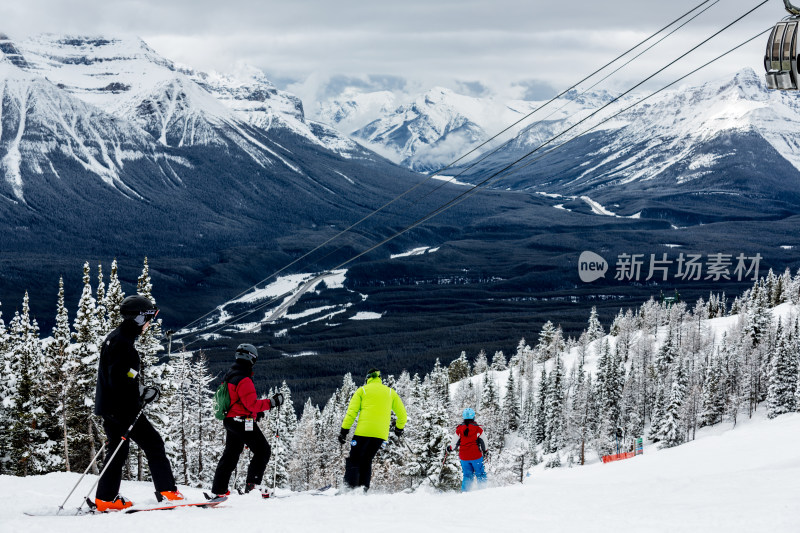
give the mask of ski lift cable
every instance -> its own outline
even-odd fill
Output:
[[[751,14],[756,10],[766,4],[769,0],[763,0],[762,2],[721,29],[649,76],[632,87],[580,121],[576,123],[516,160],[455,197],[435,210],[422,217],[407,227],[368,249],[345,261],[330,270],[338,270],[355,260],[383,245],[448,209],[461,201],[481,187],[556,140],[586,121],[595,116],[600,112],[664,71]]]
[[[640,42],[568,88],[537,108],[482,143],[476,146],[460,157],[441,169],[437,171],[399,195],[339,232],[314,248],[233,297],[232,300],[236,300],[266,281],[275,277],[309,256],[329,243],[345,234],[380,212],[390,205],[401,199],[432,179],[482,148],[547,106],[618,61],[630,53],[691,14],[712,0],[705,0]],[[485,155],[465,169],[459,175],[473,167],[494,153],[514,139],[510,139]],[[218,308],[215,308],[185,325],[177,331],[185,330],[212,314]],[[455,176],[436,187],[434,191],[439,189],[457,176]]]
[[[660,39],[618,67],[595,83],[583,90],[579,95],[580,96],[593,89],[624,68],[650,50],[684,27],[691,22],[717,4],[721,0],[715,0],[714,3],[708,6]],[[565,104],[553,111],[542,119],[534,123],[530,127],[537,125],[549,118],[566,107],[568,103],[567,101]],[[570,118],[576,114],[574,114],[567,118]]]
[[[773,29],[770,27],[749,39],[732,48],[706,63],[655,91],[651,94],[618,111],[577,135],[557,145],[550,148],[532,160],[517,168],[498,179],[502,179],[510,176],[520,171],[576,139],[594,130],[604,124],[625,113],[636,106],[680,82],[715,62],[744,46],[761,37]]]
[[[465,200],[479,189],[545,146],[587,120],[625,95],[648,81],[740,21],[765,4],[769,0],[765,0],[758,5],[688,51],[670,63],[630,89],[592,114],[520,158],[503,169],[493,174],[468,190],[458,195],[438,208],[388,238],[331,269],[327,272],[339,269],[388,242],[425,222]],[[583,133],[584,134],[615,118],[697,72],[767,33],[770,28],[729,50],[636,102],[599,122]],[[547,150],[536,159],[540,159],[549,153],[580,137],[575,136],[558,145]],[[212,334],[235,323],[230,321],[212,331]],[[532,163],[531,161],[500,178],[507,177]],[[255,312],[264,306],[242,313],[242,317]]]
[[[714,0],[712,3],[671,31],[666,35],[618,67],[598,81],[580,92],[579,96],[583,95],[603,82],[681,29],[714,6],[720,2],[720,0]],[[447,180],[443,180],[441,184],[423,194],[415,199],[415,202],[419,202],[425,199],[449,183],[455,180],[510,143],[514,139],[510,139],[499,146],[483,155]],[[527,126],[526,129],[532,128],[540,124],[569,105],[569,100],[560,107],[556,109],[546,116]],[[319,263],[343,250],[347,245],[343,245],[329,252],[325,255],[316,259],[315,262]],[[577,114],[577,111],[565,119],[566,122]],[[575,87],[581,83],[580,82],[572,87]]]

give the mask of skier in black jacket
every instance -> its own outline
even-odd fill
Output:
[[[145,296],[137,295],[125,298],[119,307],[124,321],[106,337],[101,349],[99,361],[95,403],[95,414],[103,417],[103,426],[111,446],[106,456],[106,462],[118,443],[143,406],[142,393],[144,388],[140,383],[140,357],[133,343],[147,329],[158,313],[157,307]],[[183,495],[178,491],[166,453],[163,440],[142,413],[127,437],[136,442],[146,456],[155,487],[158,500],[184,500]],[[118,494],[121,482],[122,470],[128,454],[129,440],[124,440],[98,483],[95,502],[98,511],[120,510],[131,507],[134,503]]]

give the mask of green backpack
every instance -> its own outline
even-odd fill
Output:
[[[213,396],[213,409],[215,418],[219,420],[224,420],[231,406],[231,400],[227,382],[223,381],[216,390]]]

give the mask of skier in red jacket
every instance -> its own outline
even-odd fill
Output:
[[[459,458],[461,462],[463,474],[462,487],[462,492],[468,491],[471,487],[473,479],[477,477],[478,485],[484,485],[487,479],[484,467],[483,458],[486,450],[482,436],[484,432],[482,427],[474,422],[475,412],[471,407],[463,410],[463,423],[456,428],[456,434],[447,450],[452,452],[455,448],[459,448]]]
[[[236,351],[236,360],[223,379],[227,383],[231,404],[223,424],[226,430],[226,441],[224,450],[216,470],[212,486],[212,493],[217,496],[229,495],[228,486],[231,475],[237,464],[245,445],[251,450],[252,456],[247,472],[245,492],[249,492],[260,484],[271,454],[271,448],[256,422],[263,412],[280,406],[283,402],[283,395],[279,393],[268,399],[259,400],[252,379],[254,365],[258,357],[257,349],[252,344],[240,344]]]

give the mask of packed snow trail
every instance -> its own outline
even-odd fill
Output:
[[[729,533],[794,533],[800,530],[800,505],[797,498],[800,467],[800,414],[794,413],[767,420],[761,411],[751,420],[742,415],[735,430],[729,422],[699,431],[697,440],[665,451],[647,447],[643,456],[615,463],[547,470],[538,465],[523,485],[487,489],[467,494],[427,492],[316,497],[306,494],[266,501],[257,495],[234,496],[215,509],[179,509],[163,513],[114,514],[71,517],[28,517],[22,512],[57,506],[79,475],[61,473],[21,478],[0,475],[0,531],[7,533],[91,533],[95,532],[138,533],[145,531],[191,531],[195,533],[226,531],[281,532],[426,531],[540,531],[550,533],[617,533],[621,531]],[[154,498],[151,483],[123,482],[122,493],[143,505]],[[180,488],[190,498],[201,497],[201,489]]]

